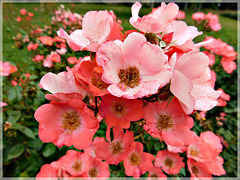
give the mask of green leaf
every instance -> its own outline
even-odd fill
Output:
[[[181,168],[180,172],[185,178],[186,176],[186,172],[185,168]]]
[[[29,164],[34,165],[40,167],[42,166],[43,162],[43,161],[40,155],[35,150],[29,149],[30,156],[27,157],[27,162],[28,160]]]
[[[27,167],[25,171],[31,176],[31,177],[36,175],[36,174],[39,170],[39,166],[35,165],[29,165],[31,166]]]
[[[29,177],[28,173],[25,171],[21,173],[19,177]]]
[[[12,101],[12,103],[21,101],[22,97],[21,90],[22,92],[22,87],[20,86],[16,86],[9,88],[8,99],[11,103]]]
[[[18,130],[28,137],[34,139],[35,139],[34,132],[33,134],[32,130],[18,123],[13,123],[11,126],[12,129],[14,129]]]
[[[154,142],[154,144],[153,145],[155,150],[158,151],[160,150],[160,142]]]
[[[29,80],[34,80],[38,78],[38,76],[36,75],[31,75],[29,78]]]
[[[7,113],[9,117],[8,117],[7,121],[11,123],[14,123],[18,121],[21,116],[21,111],[16,111],[8,110]]]
[[[8,153],[8,160],[13,159],[18,157],[23,153],[25,148],[24,144],[19,144],[17,145],[16,145],[12,147],[11,148]]]
[[[35,97],[34,101],[34,105],[37,106],[41,105],[45,100],[45,94],[41,91],[37,91],[36,97]]]
[[[30,147],[35,148],[39,147],[43,145],[43,142],[38,138],[37,138],[34,140],[27,141],[27,146]]]
[[[43,155],[44,157],[48,157],[54,154],[56,150],[56,146],[54,144],[50,143],[46,145],[43,149]]]

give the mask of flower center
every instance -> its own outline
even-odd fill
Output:
[[[170,129],[168,128],[173,128],[174,126],[172,119],[173,118],[169,115],[165,114],[160,114],[159,118],[158,119],[156,124],[156,128],[160,131],[164,129],[165,130]]]
[[[97,177],[98,173],[97,169],[94,167],[90,169],[88,173],[90,177]]]
[[[111,150],[114,155],[118,154],[119,153],[123,150],[122,143],[121,143],[118,141],[111,144]]]
[[[95,86],[100,89],[106,89],[108,86],[108,84],[103,81],[102,82],[101,75],[101,74],[94,71],[94,72],[91,78],[91,83]]]
[[[71,112],[67,112],[63,114],[62,125],[61,127],[65,129],[66,129],[66,133],[71,134],[75,129],[76,131],[76,128],[80,126],[81,122],[79,121],[81,120],[78,113],[76,112],[78,111],[69,111]]]
[[[120,72],[119,70],[118,75],[120,79],[120,83],[125,84],[123,85],[127,86],[131,88],[135,88],[134,87],[138,86],[138,85],[140,81],[139,70],[135,67],[129,67],[126,69],[120,69]]]
[[[81,172],[82,166],[82,162],[80,161],[75,161],[73,165],[72,164],[72,169],[74,169],[74,170],[79,172],[80,170]]]
[[[113,110],[114,114],[121,115],[123,115],[125,111],[124,104],[124,103],[120,101],[116,101],[113,106]]]
[[[154,173],[150,175],[152,176],[150,177],[156,178],[159,176],[155,173]]]
[[[199,171],[197,167],[196,166],[192,166],[191,169],[193,174],[198,177]]]
[[[196,148],[192,147],[190,150],[190,155],[194,157],[198,157],[199,156],[199,152]]]
[[[171,168],[173,166],[174,162],[172,159],[168,158],[167,157],[164,161],[165,166],[168,166],[166,167]]]
[[[131,155],[129,157],[130,165],[131,163],[134,167],[135,166],[139,165],[141,161],[141,157],[139,153],[135,152],[131,153]]]

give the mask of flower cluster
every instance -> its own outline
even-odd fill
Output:
[[[123,28],[112,11],[90,11],[85,14],[82,20],[82,29],[78,29],[69,34],[61,28],[58,32],[58,36],[65,39],[72,50],[76,51],[89,50],[91,55],[80,59],[70,59],[77,63],[73,68],[67,67],[67,71],[56,74],[50,72],[42,77],[39,86],[51,93],[44,96],[52,102],[39,106],[34,115],[39,124],[39,137],[44,142],[50,142],[59,147],[72,145],[79,150],[84,150],[84,152],[69,150],[66,155],[57,161],[43,166],[37,177],[110,177],[108,166],[123,163],[126,175],[138,178],[147,171],[151,177],[166,177],[163,171],[167,174],[178,174],[185,164],[181,153],[187,153],[189,171],[193,177],[211,177],[211,175],[221,175],[226,174],[222,166],[223,160],[218,156],[222,149],[219,138],[211,132],[206,132],[198,136],[191,130],[194,125],[193,117],[189,116],[197,110],[208,111],[218,104],[217,100],[222,91],[215,91],[210,69],[208,56],[199,51],[200,46],[209,44],[209,42],[194,44],[193,39],[202,34],[193,26],[188,26],[185,22],[176,20],[179,10],[178,6],[173,3],[166,4],[162,3],[160,7],[153,9],[151,13],[142,17],[138,15],[142,5],[137,1],[132,7],[132,16],[130,20],[131,25],[137,29],[123,33]],[[158,151],[156,157],[150,153],[145,152],[144,141],[136,141],[139,137],[143,138],[143,134],[157,138],[166,144],[167,149]],[[95,137],[101,124],[106,127],[106,140],[102,137]],[[131,128],[134,124],[139,127],[138,131]]]
[[[25,19],[29,21],[33,19],[31,18],[35,15],[33,13],[29,12],[28,13],[26,9],[21,9],[20,12],[21,15],[16,18],[17,21],[20,22],[23,20],[21,19]]]
[[[219,23],[218,16],[215,14],[209,13],[205,15],[205,14],[201,12],[197,12],[193,14],[192,13],[192,18],[195,22],[198,26],[199,25],[203,26],[203,28],[209,31],[219,31],[221,28],[221,24]]]
[[[222,65],[224,69],[227,73],[232,73],[237,67],[236,62],[233,60],[236,60],[237,56],[237,52],[235,51],[233,47],[224,42],[220,39],[217,39],[213,37],[206,37],[204,41],[212,41],[209,43],[204,45],[204,48],[208,50],[203,52],[208,55],[211,63],[209,64],[212,65],[215,63],[215,55],[222,57],[221,62]]]

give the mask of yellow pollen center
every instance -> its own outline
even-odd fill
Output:
[[[111,150],[114,155],[118,154],[118,153],[122,152],[123,149],[122,144],[122,143],[118,141],[111,144]]]
[[[97,177],[98,173],[97,169],[94,167],[90,169],[88,173],[90,177]]]
[[[190,150],[190,155],[194,157],[198,157],[199,156],[199,152],[196,148],[192,147]]]
[[[135,166],[139,165],[141,161],[141,157],[139,153],[135,152],[131,153],[131,155],[129,156],[129,160],[131,165]]]
[[[162,130],[166,130],[170,128],[173,128],[174,126],[173,121],[171,116],[166,114],[160,114],[159,118],[158,119],[156,124],[156,128],[160,131]]]
[[[198,177],[199,171],[197,167],[196,166],[192,166],[191,169],[193,174]]]
[[[71,112],[67,112],[63,114],[62,125],[61,127],[65,129],[66,129],[66,133],[71,134],[75,129],[76,131],[76,128],[80,126],[81,122],[80,122],[81,120],[78,113],[76,112],[78,111],[69,111]]]
[[[166,167],[171,168],[173,166],[174,162],[172,159],[168,158],[167,157],[164,161],[165,166],[168,166]]]
[[[121,83],[128,87],[133,88],[137,86],[138,86],[138,85],[140,81],[139,70],[135,67],[130,67],[126,69],[120,69],[120,72],[119,70],[118,75],[120,79],[120,83]]]
[[[94,72],[91,78],[91,83],[95,86],[100,89],[106,89],[108,86],[108,84],[103,81],[102,82],[101,75],[102,74],[95,72]]]
[[[79,171],[77,172],[81,171],[82,167],[82,162],[80,161],[75,161],[73,165],[72,164],[72,169],[74,169],[74,171]]]

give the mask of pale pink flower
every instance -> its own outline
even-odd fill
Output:
[[[103,70],[102,80],[109,84],[108,91],[113,95],[118,97],[122,97],[130,99],[140,98],[151,94],[155,94],[158,90],[160,88],[164,86],[168,83],[170,79],[172,74],[171,69],[168,63],[168,58],[160,47],[154,44],[150,44],[142,34],[133,32],[134,33],[129,34],[126,39],[122,42],[118,40],[102,44],[97,53],[97,58],[96,60],[99,65],[102,66]]]
[[[162,167],[163,171],[167,173],[168,174],[174,174],[174,175],[179,173],[181,168],[185,166],[185,164],[183,162],[183,158],[178,155],[180,154],[176,153],[170,152],[167,150],[161,150],[163,151],[159,151],[157,154],[154,164],[157,167]]]
[[[44,55],[36,55],[34,59],[32,60],[37,62],[43,60],[44,59]]]
[[[72,73],[73,72],[62,72],[56,75],[52,73],[49,72],[42,77],[40,81],[40,86],[44,89],[48,91],[54,95],[47,94],[46,97],[47,99],[52,100],[60,100],[58,99],[65,100],[69,100],[72,98],[76,98],[81,100],[85,97],[86,93],[82,88],[76,85],[74,77]]]
[[[150,14],[146,15],[141,18],[138,15],[140,10],[142,6],[141,3],[137,2],[135,2],[132,7],[131,12],[132,10],[132,16],[129,21],[130,21],[130,24],[137,29],[143,32],[150,33],[158,33],[163,32],[165,27],[173,21],[176,17],[179,9],[177,5],[173,3],[169,3],[167,6],[163,1],[160,7],[153,9],[153,10]]]
[[[8,76],[12,73],[16,72],[17,71],[17,67],[16,67],[12,65],[10,65],[10,62],[2,62],[0,59],[0,76]]]
[[[202,12],[197,12],[193,14],[192,15],[192,19],[198,21],[199,21],[206,18],[206,15]]]
[[[61,49],[56,49],[56,53],[57,52],[61,55],[65,55],[67,51],[67,49],[65,48],[59,48]]]
[[[171,83],[170,90],[178,99],[184,111],[188,114],[192,113],[193,109],[206,111],[212,109],[217,103],[217,99],[220,95],[220,92],[214,90],[211,81],[211,72],[209,68],[209,59],[204,53],[196,51],[191,51],[179,57],[177,61],[176,55],[173,55],[170,62],[173,68],[173,75],[171,79]]]
[[[0,107],[7,106],[8,104],[4,102],[1,101],[0,103]]]
[[[39,122],[39,135],[40,139],[44,142],[51,142],[60,148],[64,145],[69,146],[73,146],[78,149],[83,149],[88,147],[92,143],[92,139],[99,126],[98,120],[94,117],[94,113],[88,108],[84,102],[76,99],[72,99],[67,102],[61,102],[53,101],[49,104],[45,104],[41,106],[36,110],[34,115],[35,119]]]
[[[185,13],[186,12],[182,11],[179,10],[177,15],[176,18],[178,20],[185,19]]]
[[[66,39],[68,43],[68,44],[74,51],[85,50],[96,52],[99,46],[104,42],[108,40],[122,39],[121,31],[116,31],[115,25],[116,23],[113,18],[111,14],[107,11],[89,11],[84,15],[82,23],[82,29],[80,30],[75,30],[70,36],[62,29],[61,29],[57,32],[59,37]],[[115,31],[115,33],[112,32]]]

